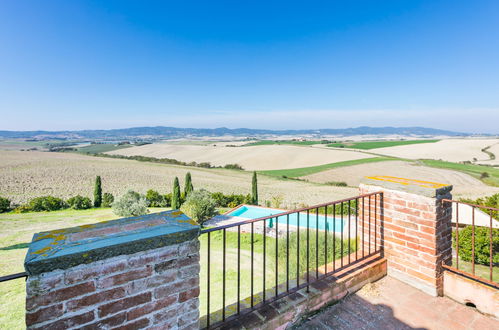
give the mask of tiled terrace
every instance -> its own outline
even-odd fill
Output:
[[[446,297],[432,297],[419,290],[412,287],[389,276],[365,287],[337,304],[322,310],[318,313],[310,317],[303,322],[294,326],[295,329],[394,329],[457,329],[477,329],[481,330],[494,329],[499,329],[499,321],[484,315],[472,308],[458,303]]]

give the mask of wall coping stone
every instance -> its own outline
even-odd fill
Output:
[[[389,176],[372,176],[370,177],[365,177],[361,179],[361,183],[367,185],[378,186],[384,188],[411,193],[428,197],[436,197],[444,195],[448,193],[452,190],[452,185],[421,180],[401,178]]]
[[[175,244],[190,240],[198,237],[200,229],[197,223],[178,210],[173,210],[140,216],[125,218],[86,225],[37,233],[34,235],[24,262],[25,271],[30,275],[34,275],[59,269],[67,269],[81,264],[85,264],[121,255],[125,255]]]

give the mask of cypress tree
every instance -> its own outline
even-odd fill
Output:
[[[194,190],[192,182],[192,180],[190,172],[187,172],[185,178],[185,180],[184,195],[186,199],[190,193]]]
[[[180,187],[178,177],[175,177],[173,185],[172,199],[171,204],[172,209],[179,209],[180,207]]]
[[[95,181],[94,194],[94,207],[101,207],[102,203],[102,196],[101,177],[99,176],[97,176]]]
[[[257,180],[257,176],[256,172],[253,172],[252,185],[252,204],[254,205],[258,205],[258,195]]]

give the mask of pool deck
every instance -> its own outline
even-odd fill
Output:
[[[356,293],[346,298],[342,302],[324,309],[299,324],[295,324],[294,329],[353,329],[357,330],[364,329],[433,329],[437,330],[460,329],[475,329],[480,330],[499,329],[499,321],[493,318],[480,313],[475,309],[458,303],[446,297],[432,297],[423,292],[393,278],[387,275],[382,279],[365,287]]]

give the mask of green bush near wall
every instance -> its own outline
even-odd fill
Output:
[[[474,234],[474,252],[475,254],[474,259],[475,263],[486,265],[489,265],[490,261],[490,228],[486,227],[475,227]],[[462,260],[472,262],[472,248],[473,226],[467,226],[467,227],[459,231],[459,256]],[[498,265],[499,263],[499,229],[495,228],[492,231],[492,246],[493,264]],[[456,233],[453,231],[453,247],[456,248]]]

